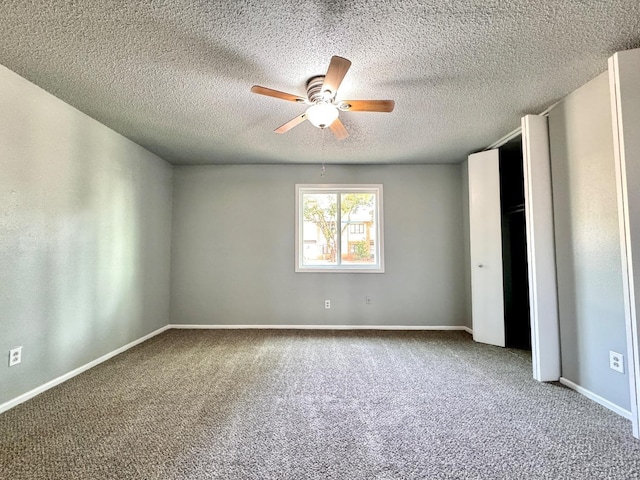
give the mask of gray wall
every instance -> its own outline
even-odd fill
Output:
[[[567,97],[551,111],[549,116],[553,193],[562,360],[562,376],[625,409],[630,409],[628,376],[609,369],[609,349],[626,355],[626,342],[614,158],[608,76],[604,73]]]
[[[406,325],[457,326],[466,325],[463,231],[460,166],[328,166],[325,177],[320,176],[321,166],[195,166],[174,168],[174,214],[173,221],[171,321],[176,324],[345,325]],[[383,183],[384,189],[385,254],[386,274],[294,273],[294,187],[296,183]],[[324,309],[324,299],[332,300],[331,310]],[[366,295],[372,296],[372,305],[365,305]]]
[[[5,68],[0,66],[0,358],[0,404],[89,362],[167,324],[169,308],[168,296],[169,286],[172,170],[164,161],[47,93]],[[9,368],[7,360],[9,348],[24,346],[22,364]]]

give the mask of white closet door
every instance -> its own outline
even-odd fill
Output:
[[[505,334],[503,288],[502,244],[501,223],[499,167],[499,150],[490,150],[470,155],[468,159],[470,242],[473,335],[474,341],[505,347]]]
[[[528,265],[532,339],[532,362],[534,379],[545,382],[559,380],[561,375],[561,365],[556,272],[551,173],[548,124],[548,118],[544,116],[528,115],[522,118],[525,201],[527,240],[527,255]]]

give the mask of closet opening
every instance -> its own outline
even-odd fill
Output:
[[[505,330],[505,347],[531,350],[531,335],[526,234],[525,213],[525,199],[523,169],[522,136],[518,136],[499,148],[500,192],[502,239],[504,306]]]

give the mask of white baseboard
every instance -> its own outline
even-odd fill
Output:
[[[375,325],[192,325],[170,324],[146,335],[128,344],[102,356],[88,363],[50,381],[0,405],[0,414],[77,375],[163,332],[169,329],[270,329],[329,330],[415,330],[465,331],[472,334],[472,330],[465,326],[399,326],[389,325],[385,326]]]
[[[560,383],[594,401],[599,404],[616,413],[629,420],[631,420],[632,416],[631,412],[609,401],[585,388],[580,386],[569,380],[563,377],[560,377]]]
[[[165,326],[138,339],[128,344],[98,358],[44,384],[0,405],[0,414],[8,410],[69,379],[119,354],[169,329],[169,326]]]
[[[431,330],[436,331],[465,331],[472,334],[472,330],[465,326],[407,326],[385,325],[283,325],[258,325],[248,324],[246,325],[228,324],[197,325],[193,324],[186,325],[180,324],[170,324],[167,328],[178,329],[280,329],[303,330],[384,330],[427,331]]]

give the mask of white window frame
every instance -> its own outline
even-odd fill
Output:
[[[385,273],[384,254],[383,199],[383,184],[295,184],[295,272],[300,273]],[[376,217],[375,221],[376,235],[376,264],[366,265],[341,264],[333,265],[315,265],[307,266],[303,265],[302,249],[303,234],[302,230],[304,221],[301,217],[303,213],[302,201],[304,193],[325,193],[329,194],[354,193],[376,193]],[[340,263],[342,251],[338,251],[338,260]],[[338,216],[337,224],[341,224],[341,220]],[[339,237],[337,244],[341,248]]]

